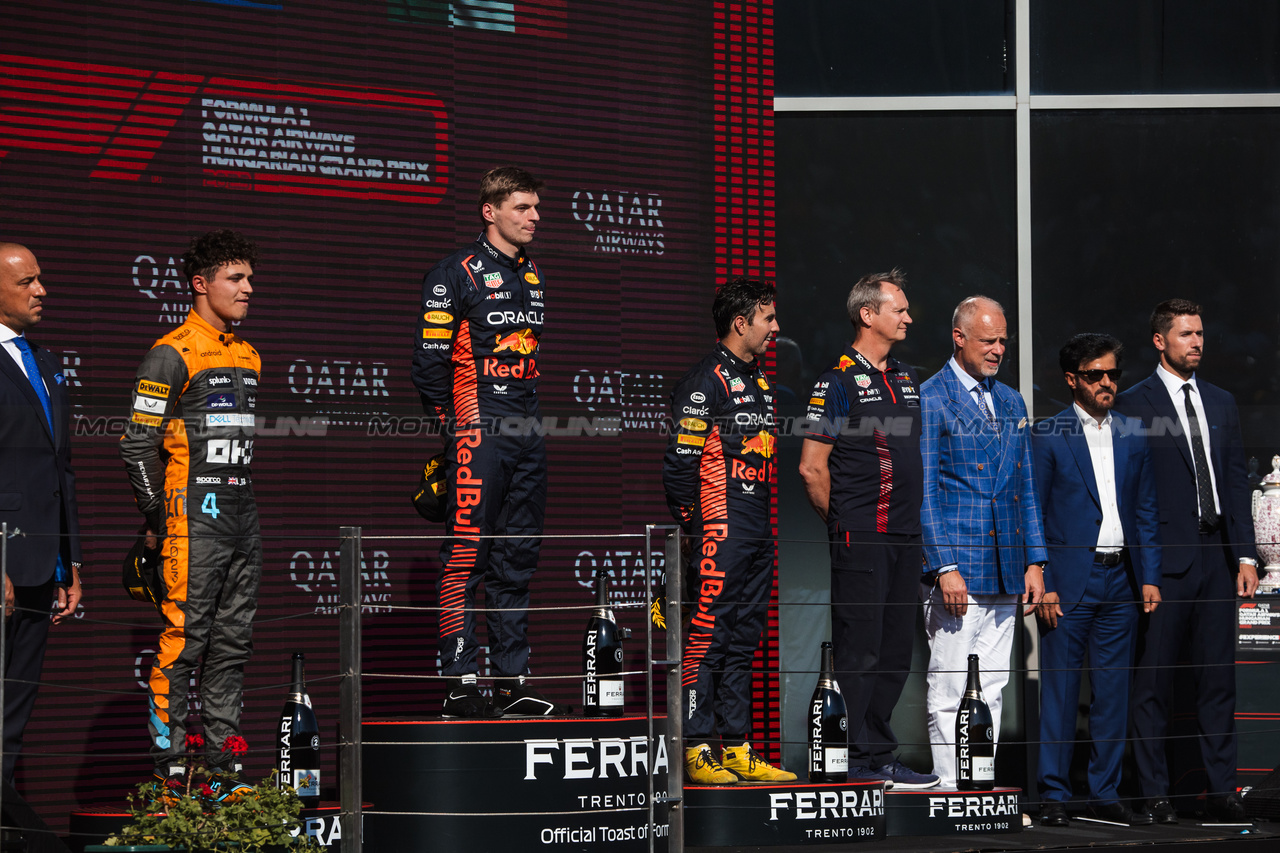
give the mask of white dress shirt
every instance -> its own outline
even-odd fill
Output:
[[[1123,528],[1119,517],[1112,431],[1112,416],[1109,411],[1101,423],[1074,402],[1073,407],[1082,425],[1089,452],[1103,516],[1096,545],[1098,552],[1112,552],[1123,548],[1125,544]]]
[[[1184,380],[1167,370],[1162,363],[1157,366],[1156,373],[1167,389],[1179,419],[1190,457],[1194,461],[1194,453],[1191,447],[1190,425],[1186,412],[1186,396],[1182,388],[1184,384],[1191,384],[1192,391],[1190,397],[1197,415],[1207,460],[1212,458],[1209,426],[1194,374],[1189,380]],[[1221,517],[1221,508],[1213,466],[1210,462],[1208,466],[1214,501],[1215,514]]]
[[[980,381],[969,374],[961,367],[954,356],[949,361],[950,366],[969,395],[977,405],[974,389],[982,385],[982,395],[988,410],[994,417],[994,400],[990,390],[990,386],[986,380]]]
[[[26,367],[24,363],[22,353],[13,341],[21,336],[2,323],[0,323],[0,346],[14,361],[30,382],[31,378],[27,373]],[[48,387],[41,376],[41,381],[45,386],[47,393]]]

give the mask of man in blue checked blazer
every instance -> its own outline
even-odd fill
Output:
[[[1161,556],[1155,468],[1141,421],[1114,411],[1123,347],[1110,335],[1081,333],[1070,339],[1060,352],[1059,363],[1073,396],[1073,404],[1052,418],[1036,423],[1033,433],[1035,468],[1049,558],[1045,571],[1045,593],[1037,612],[1040,618],[1041,701],[1039,781],[1042,826],[1067,826],[1066,804],[1073,794],[1070,778],[1082,668],[1088,664],[1092,696],[1089,711],[1089,817],[1125,824],[1150,825],[1154,819],[1144,812],[1134,813],[1118,797],[1128,718],[1128,699],[1140,609],[1150,614],[1160,605]]]
[[[922,583],[926,632],[931,651],[926,699],[934,768],[944,788],[956,784],[955,717],[965,686],[968,654],[979,655],[983,695],[991,710],[998,742],[1002,689],[1008,680],[1010,656],[1019,598],[1033,609],[1041,599],[1046,554],[1033,471],[1029,422],[1024,401],[1013,389],[994,380],[1009,340],[1002,306],[987,297],[975,296],[963,300],[953,312],[953,358],[922,386],[922,428],[924,561]]]
[[[74,476],[70,466],[70,405],[64,376],[54,354],[26,340],[25,332],[41,320],[45,291],[34,254],[19,244],[0,242],[0,379],[0,520],[8,524],[5,639],[4,744],[3,777],[12,783],[23,732],[36,700],[49,626],[72,617],[81,599],[79,530]]]

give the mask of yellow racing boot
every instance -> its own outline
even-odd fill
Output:
[[[744,782],[761,783],[782,783],[796,781],[797,777],[795,773],[774,766],[756,752],[747,741],[740,746],[725,746],[722,751],[722,765],[724,769],[734,774]]]
[[[722,785],[737,784],[739,777],[726,769],[716,760],[708,744],[703,743],[686,749],[685,765],[686,777],[689,783],[697,785]]]

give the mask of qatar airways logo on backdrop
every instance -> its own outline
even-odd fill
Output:
[[[575,190],[571,205],[574,218],[594,237],[593,251],[600,253],[637,255],[662,255],[665,251],[662,199],[659,195],[623,190],[606,189],[602,190]]]
[[[613,607],[641,607],[649,602],[655,585],[665,572],[665,554],[659,549],[652,552],[652,565],[647,568],[644,548],[640,547],[632,550],[603,549],[599,550],[581,550],[575,559],[574,568],[574,579],[584,590],[594,590],[596,574],[603,572],[609,575]]]
[[[160,252],[138,253],[133,259],[131,271],[131,281],[138,294],[146,300],[149,307],[157,311],[157,323],[163,325],[179,325],[184,322],[191,307],[191,293],[182,273],[182,257]]]
[[[327,550],[317,551],[300,550],[293,553],[289,563],[289,576],[294,585],[313,601],[315,615],[337,615],[340,610],[340,596],[338,586],[340,552]],[[362,580],[361,591],[362,614],[390,612],[392,604],[391,560],[388,551],[374,550],[369,561],[361,551],[360,562]]]

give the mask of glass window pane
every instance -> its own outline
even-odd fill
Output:
[[[1122,390],[1150,374],[1158,360],[1148,325],[1152,307],[1167,298],[1184,297],[1202,304],[1206,338],[1201,376],[1234,394],[1240,409],[1247,453],[1268,461],[1280,448],[1280,197],[1280,110],[1220,111],[1033,112],[1033,284],[1036,361],[1036,416],[1048,416],[1066,407],[1070,395],[1057,364],[1057,350],[1074,332],[1099,331],[1118,336],[1128,348]]]
[[[776,45],[776,94],[781,97],[816,96],[866,96],[1011,93],[1013,89],[1013,3],[1002,0],[973,0],[961,4],[948,0],[811,0],[776,3],[774,13]]]
[[[1032,57],[1032,92],[1038,94],[1097,94],[1242,92],[1276,91],[1280,86],[1280,5],[1273,0],[1084,0],[1033,0],[1031,10]]]

